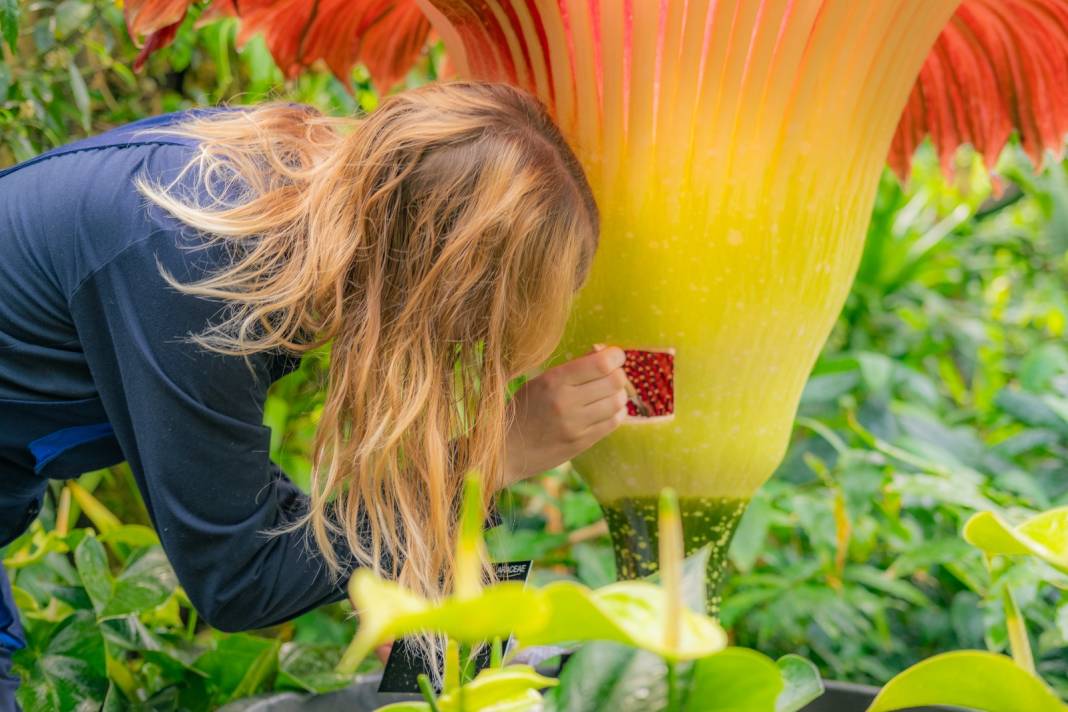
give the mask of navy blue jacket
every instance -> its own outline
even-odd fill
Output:
[[[128,460],[164,548],[192,602],[210,624],[227,631],[272,625],[343,596],[343,581],[332,580],[301,534],[266,535],[303,512],[308,500],[269,458],[269,429],[261,422],[267,386],[297,366],[295,358],[263,353],[246,359],[207,352],[187,339],[218,319],[221,303],[181,293],[163,281],[160,264],[181,282],[192,282],[226,260],[222,249],[189,250],[202,242],[196,233],[147,201],[132,184],[137,175],[167,183],[193,154],[191,141],[142,131],[183,117],[173,113],[132,124],[56,149],[0,173],[0,547],[24,531],[37,514],[48,478],[62,479]]]

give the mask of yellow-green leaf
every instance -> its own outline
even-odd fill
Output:
[[[879,693],[867,712],[888,712],[916,707],[942,705],[963,707],[985,712],[1068,712],[1068,708],[1040,679],[1029,673],[1005,656],[982,651],[961,651],[936,656],[911,667],[893,678]]]
[[[726,632],[713,620],[684,608],[679,613],[679,635],[676,645],[667,645],[664,636],[668,611],[668,599],[663,589],[650,583],[628,581],[618,583],[593,591],[572,582],[551,583],[539,592],[547,599],[550,617],[545,626],[529,635],[517,634],[524,645],[536,645],[597,640],[619,642],[643,649],[673,660],[695,659],[716,653],[727,646]]]
[[[482,529],[484,517],[482,515],[483,507],[481,482],[477,473],[469,473],[465,481],[463,506],[460,530],[457,540],[454,562],[454,580],[453,595],[460,599],[474,598],[482,588],[483,562],[486,558]]]
[[[684,608],[680,613],[678,641],[667,646],[664,635],[668,604],[664,590],[648,582],[620,582],[595,591],[571,582],[556,582],[536,591],[517,583],[503,583],[485,588],[477,597],[468,599],[448,598],[436,605],[392,582],[383,581],[367,570],[360,570],[350,579],[350,595],[361,620],[356,636],[337,667],[340,672],[351,673],[376,645],[412,633],[433,631],[466,643],[477,643],[514,634],[524,646],[599,640],[617,642],[648,650],[671,660],[691,660],[711,655],[727,647],[725,631],[712,619]]]
[[[544,626],[548,618],[547,601],[538,591],[526,588],[520,583],[502,583],[485,589],[474,598],[461,599],[449,597],[437,604],[414,594],[395,583],[379,579],[370,570],[359,570],[350,580],[349,593],[360,618],[357,634],[338,666],[339,671],[351,673],[375,646],[402,636],[425,631],[442,633],[460,642],[475,644],[514,633],[521,636]]]
[[[460,689],[442,696],[437,700],[441,712],[524,712],[540,708],[542,700],[538,690],[558,684],[556,680],[539,675],[532,667],[516,665],[500,669],[484,669],[474,680],[463,687],[462,691],[463,709],[460,705],[461,699]]]
[[[9,556],[0,562],[6,568],[10,570],[23,568],[40,562],[48,553],[68,553],[70,549],[67,541],[68,537],[55,531],[45,531],[38,521],[32,535],[28,547],[23,547],[11,552]]]
[[[87,490],[76,482],[70,480],[66,485],[75,500],[93,524],[99,535],[105,535],[112,530],[121,526],[121,521]]]
[[[739,710],[750,712],[775,712],[777,699],[784,686],[782,676],[776,663],[766,656],[756,651],[743,648],[729,648],[714,655],[701,659],[695,663],[685,712],[733,712]]]
[[[539,675],[531,667],[518,665],[500,669],[484,669],[474,680],[463,687],[461,708],[461,694],[459,690],[441,696],[436,700],[440,712],[528,712],[542,708],[542,697],[537,690],[558,684],[556,680]],[[401,702],[379,708],[379,712],[430,712],[431,706],[425,702]]]
[[[1068,506],[1045,512],[1029,519],[1015,527],[1006,522],[1001,516],[993,512],[980,512],[969,519],[964,528],[964,539],[989,554],[1014,555],[1032,555],[1041,559],[1060,570],[1068,574]]]
[[[135,524],[122,524],[98,536],[101,542],[109,544],[123,544],[135,548],[159,545],[159,538],[154,530],[146,526]]]

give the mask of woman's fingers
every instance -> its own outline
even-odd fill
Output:
[[[621,410],[625,412],[628,399],[626,393],[621,390],[617,390],[606,397],[589,404],[583,408],[582,417],[588,427],[599,423],[614,416]]]
[[[583,439],[591,445],[602,439],[617,429],[627,416],[627,411],[624,406],[622,409],[616,412],[609,417],[593,424],[584,433]]]
[[[627,378],[622,368],[618,368],[600,378],[574,387],[575,400],[583,405],[591,404],[626,390]]]
[[[602,379],[623,366],[625,359],[625,353],[615,346],[594,352],[573,360],[559,367],[564,370],[565,382],[573,386],[578,386]]]

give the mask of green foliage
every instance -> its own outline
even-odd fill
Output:
[[[54,499],[71,503],[66,516],[49,506],[31,530],[4,549],[4,565],[13,580],[14,595],[26,629],[29,646],[15,655],[15,672],[24,680],[18,698],[26,711],[93,708],[122,709],[138,704],[154,710],[205,710],[270,688],[322,692],[347,684],[351,678],[334,674],[342,646],[352,637],[353,627],[343,608],[337,606],[308,614],[267,634],[221,634],[202,626],[180,587],[153,531],[139,524],[114,525],[103,535],[94,526],[67,527],[90,510],[94,521],[109,523],[118,520],[102,501],[128,487],[123,469],[84,475],[80,495],[68,499],[62,493]],[[82,501],[82,515],[75,511]]]
[[[1068,694],[1068,578],[1037,557],[1003,557],[992,567],[958,535],[975,512],[988,511],[1013,524],[1068,503],[1068,348],[1062,343],[1068,321],[1068,167],[1056,164],[1036,178],[1012,152],[999,167],[1006,193],[995,198],[976,161],[964,157],[957,180],[943,180],[933,155],[923,155],[909,187],[885,177],[854,290],[806,389],[792,447],[778,473],[753,501],[732,546],[721,621],[738,643],[774,657],[798,653],[813,660],[827,677],[880,684],[925,658],[956,648],[1011,652],[1010,609],[1017,609],[1039,672],[1062,698]],[[344,605],[317,611],[273,630],[228,636],[200,623],[165,563],[127,468],[83,476],[81,482],[120,522],[114,527],[73,501],[63,533],[55,528],[62,488],[54,487],[39,525],[3,551],[31,645],[17,657],[26,710],[72,709],[79,703],[119,705],[132,701],[153,709],[206,709],[262,689],[321,691],[344,685],[348,678],[332,672],[355,629]],[[373,109],[378,101],[362,68],[354,73],[351,93],[325,71],[285,82],[258,37],[236,51],[233,21],[195,27],[195,10],[170,47],[152,57],[142,74],[131,70],[137,51],[126,35],[120,9],[110,0],[0,0],[0,166],[131,120],[196,105],[276,98],[306,102],[334,114]],[[512,488],[501,501],[508,527],[490,532],[489,547],[499,559],[535,558],[535,584],[567,579],[598,588],[615,580],[614,562],[597,504],[576,473],[567,466]],[[273,386],[266,408],[273,459],[305,487],[328,359],[326,350],[306,357],[297,371]],[[625,710],[637,703],[631,693],[666,694],[666,668],[657,656],[611,643],[596,643],[576,653],[549,700],[578,705],[596,670],[614,670],[604,707]],[[434,76],[441,51],[436,50],[410,82]]]
[[[361,614],[361,628],[339,669],[348,669],[370,648],[395,636],[426,632],[447,636],[443,695],[435,695],[424,675],[419,679],[427,702],[393,706],[386,709],[466,712],[537,709],[542,699],[536,690],[557,683],[534,674],[533,670],[519,666],[503,666],[500,653],[494,652],[495,664],[471,680],[464,673],[469,667],[460,660],[460,642],[475,645],[493,639],[496,652],[502,638],[514,632],[522,645],[598,642],[578,650],[579,663],[569,662],[553,703],[560,710],[602,710],[608,705],[625,704],[626,708],[683,712],[744,710],[748,712],[792,712],[822,688],[814,668],[794,656],[780,666],[756,651],[734,648],[724,650],[727,637],[714,621],[687,604],[703,610],[706,597],[704,572],[710,555],[710,546],[684,562],[677,496],[669,489],[660,494],[659,541],[661,545],[661,583],[628,581],[592,590],[574,583],[556,582],[534,591],[513,583],[471,584],[481,572],[479,561],[468,554],[481,548],[482,498],[478,476],[468,476],[454,565],[456,582],[449,596],[435,603],[365,571],[356,572],[349,587],[354,606]]]
[[[223,102],[244,104],[276,99],[309,103],[334,114],[350,114],[375,108],[378,100],[365,69],[359,66],[353,73],[351,91],[327,71],[311,72],[295,80],[285,81],[260,36],[251,40],[240,50],[235,50],[236,21],[215,21],[196,28],[200,5],[194,5],[172,45],[154,54],[140,73],[131,69],[138,51],[126,33],[121,7],[111,0],[0,0],[0,167],[24,160],[45,150],[144,117],[194,106]],[[441,56],[439,50],[412,74],[411,82],[420,82],[434,73]]]

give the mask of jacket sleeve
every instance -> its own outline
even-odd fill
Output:
[[[291,522],[307,507],[307,499],[269,458],[269,429],[263,425],[263,405],[275,360],[265,353],[246,358],[207,351],[187,339],[221,316],[222,303],[188,295],[172,288],[161,277],[157,261],[182,283],[201,277],[200,260],[212,261],[207,252],[189,252],[172,231],[157,226],[147,237],[131,244],[82,281],[70,297],[72,313],[88,365],[122,449],[135,476],[166,553],[191,601],[209,623],[226,632],[273,625],[344,596],[345,579],[330,576],[311,539],[300,532],[269,533]],[[343,562],[349,559],[347,552],[337,551]]]

